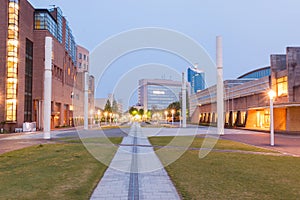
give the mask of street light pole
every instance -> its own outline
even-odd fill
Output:
[[[168,111],[166,111],[165,110],[164,115],[165,113],[166,123],[168,123]]]
[[[180,128],[182,124],[181,119],[181,111],[179,109],[179,126]],[[184,122],[183,123],[184,125]],[[183,127],[184,127],[184,126],[183,125]]]
[[[273,106],[273,100],[276,95],[274,91],[272,90],[271,89],[268,93],[268,94],[270,98],[270,145],[273,146],[274,146],[274,114],[273,109],[274,111]]]
[[[171,110],[172,118],[172,126],[174,123],[174,116],[175,110],[173,109]]]
[[[106,112],[108,111],[104,112],[105,120],[105,125],[107,125],[107,120],[108,112]]]

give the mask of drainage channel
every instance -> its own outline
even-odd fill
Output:
[[[139,192],[138,173],[138,168],[137,155],[138,151],[137,142],[137,128],[135,125],[134,130],[133,144],[132,151],[132,157],[131,168],[129,184],[128,199],[131,200],[138,200],[139,198]]]

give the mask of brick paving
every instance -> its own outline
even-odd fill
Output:
[[[123,139],[122,144],[119,148],[108,169],[94,191],[91,197],[92,200],[103,199],[154,199],[175,200],[180,198],[176,190],[167,173],[160,162],[147,138],[143,136],[140,128],[136,124],[136,129],[132,131],[130,131],[129,135]],[[130,188],[131,177],[133,173],[136,173],[138,183],[134,185],[136,188]],[[131,166],[135,157],[136,155],[137,162],[135,167]],[[137,133],[137,146],[132,144]],[[138,197],[130,192],[138,191]],[[137,150],[137,154],[133,153],[134,146]]]

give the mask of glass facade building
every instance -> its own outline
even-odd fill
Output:
[[[34,19],[34,28],[37,30],[48,30],[61,44],[64,42],[65,48],[68,53],[71,57],[73,62],[76,64],[76,44],[75,39],[69,26],[67,21],[66,20],[65,31],[65,42],[63,40],[63,18],[62,11],[58,8],[54,8],[49,10],[45,9],[37,9],[35,10]]]
[[[179,101],[179,95],[181,91],[181,85],[179,86],[172,86],[154,85],[148,85],[147,92],[148,101],[147,106],[148,104],[148,109],[154,109],[152,108],[160,109],[164,109],[168,107],[168,105],[172,103],[173,102]]]
[[[196,68],[188,68],[187,73],[187,77],[189,84],[190,82],[191,88],[191,93],[193,94],[198,92],[196,91],[200,91],[205,89],[205,73]]]
[[[270,67],[263,67],[265,68],[260,68],[247,73],[237,78],[240,79],[258,79],[266,76],[270,76],[271,74],[271,72]]]
[[[182,85],[181,82],[177,81],[168,80],[160,79],[143,79],[139,81],[139,104],[144,106],[145,111],[146,110],[150,110],[157,109],[157,110],[166,109],[169,105],[170,104],[177,101],[180,101],[181,89]]]

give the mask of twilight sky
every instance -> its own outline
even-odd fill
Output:
[[[50,8],[50,5],[55,5],[61,8],[69,23],[78,44],[84,46],[92,52],[96,46],[108,38],[121,32],[136,28],[151,27],[158,27],[170,29],[180,32],[194,39],[206,50],[213,60],[215,60],[215,37],[221,34],[223,38],[224,64],[224,79],[236,78],[238,76],[251,70],[269,65],[269,60],[270,54],[284,53],[287,46],[300,46],[300,28],[299,24],[300,14],[299,10],[300,6],[300,0],[254,0],[250,1],[232,0],[190,0],[186,1],[178,0],[93,0],[86,1],[71,0],[30,0],[34,7]],[[112,67],[109,78],[103,78],[104,82],[110,81],[126,72],[130,68],[147,63],[159,63],[171,66],[177,66],[178,71],[184,71],[188,64],[175,56],[157,51],[148,51],[147,53],[137,52],[120,59],[112,65],[119,65]],[[111,91],[111,87],[108,86],[96,92],[96,96],[103,97]],[[122,67],[127,69],[118,70]]]

